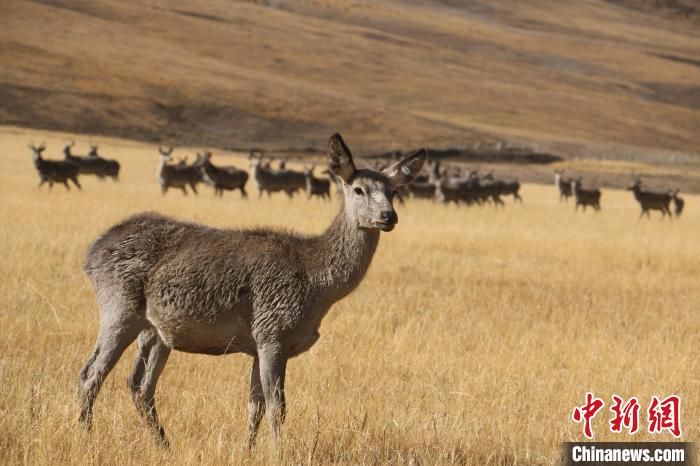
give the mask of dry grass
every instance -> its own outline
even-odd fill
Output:
[[[173,353],[157,390],[161,414],[172,442],[170,452],[157,447],[136,415],[124,383],[134,355],[132,347],[107,380],[97,401],[95,430],[89,437],[78,428],[74,388],[76,377],[96,338],[97,316],[93,295],[80,266],[87,244],[101,231],[128,214],[148,209],[221,226],[279,225],[316,233],[326,226],[338,204],[284,199],[239,201],[237,193],[217,201],[208,189],[197,198],[174,192],[161,198],[155,179],[156,148],[118,140],[103,143],[102,152],[123,162],[123,181],[116,183],[85,179],[83,193],[36,189],[37,179],[25,144],[35,133],[5,129],[0,132],[0,147],[5,162],[17,162],[17,168],[0,173],[0,240],[3,246],[0,291],[0,464],[142,464],[307,463],[379,463],[556,464],[561,441],[581,439],[581,428],[570,421],[570,412],[588,389],[608,401],[612,393],[641,398],[645,407],[651,395],[681,394],[685,440],[698,439],[700,374],[697,265],[700,260],[698,197],[687,196],[688,215],[679,222],[637,221],[637,207],[627,192],[605,191],[600,215],[574,215],[571,206],[559,205],[552,186],[525,185],[525,205],[505,209],[444,207],[425,202],[411,202],[399,208],[400,224],[394,232],[384,235],[370,272],[359,290],[333,308],[321,328],[322,338],[312,350],[290,363],[288,378],[289,417],[280,453],[270,450],[265,422],[259,448],[247,457],[242,451],[250,358],[243,356],[215,357]],[[601,440],[628,440],[606,432],[607,409],[593,424]],[[56,157],[66,135],[54,134],[47,139],[49,157]]]

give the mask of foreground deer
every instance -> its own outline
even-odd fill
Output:
[[[100,310],[100,331],[95,348],[79,376],[80,420],[90,426],[93,404],[103,381],[127,347],[138,337],[138,353],[129,384],[137,410],[164,441],[165,435],[156,413],[154,388],[172,350],[217,355],[241,352],[253,356],[248,407],[248,445],[253,446],[263,412],[267,413],[274,439],[279,439],[281,426],[285,416],[285,372],[288,359],[307,351],[319,338],[318,328],[329,308],[356,288],[368,270],[382,231],[391,232],[398,220],[392,204],[392,194],[396,186],[410,182],[419,172],[425,160],[425,150],[409,155],[382,172],[356,169],[350,152],[337,133],[328,143],[328,161],[331,172],[341,180],[342,201],[340,210],[326,231],[318,236],[306,236],[267,229],[224,230],[180,221],[154,214],[143,214],[132,217],[113,227],[95,241],[87,253],[85,268],[95,289]]]
[[[65,186],[66,190],[70,190],[68,180],[72,181],[81,190],[81,186],[78,180],[79,168],[74,164],[67,161],[47,160],[43,159],[42,154],[46,147],[43,142],[38,148],[33,143],[28,146],[32,151],[34,164],[40,179],[39,187],[48,182],[50,190],[54,183],[61,183]]]

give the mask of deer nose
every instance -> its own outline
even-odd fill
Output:
[[[385,211],[381,212],[380,216],[382,220],[383,221],[387,223],[394,224],[398,222],[398,217],[395,211],[391,210],[387,210],[389,211]]]

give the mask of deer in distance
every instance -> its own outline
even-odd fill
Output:
[[[212,152],[205,152],[202,154],[197,153],[197,160],[194,165],[200,169],[205,182],[213,187],[216,195],[223,198],[223,192],[227,190],[231,191],[236,189],[240,190],[242,198],[247,198],[247,194],[245,187],[249,177],[248,173],[233,166],[216,166],[211,161]]]
[[[571,191],[575,201],[575,211],[577,211],[581,205],[584,213],[587,206],[591,206],[596,211],[600,211],[601,207],[600,206],[601,191],[598,189],[589,190],[581,187],[581,182],[582,178],[580,177],[571,180]]]
[[[678,195],[678,194],[680,190],[676,189],[671,193],[672,197],[672,200],[674,204],[674,211],[676,218],[680,217],[683,211],[685,203],[684,199],[679,196]]]
[[[440,164],[438,161],[428,160],[426,163],[427,175],[418,176],[414,181],[407,185],[408,190],[412,198],[427,199],[435,200],[436,192],[436,183],[440,176]]]
[[[500,205],[504,205],[499,196],[505,196],[512,195],[514,200],[522,204],[523,200],[519,193],[519,190],[521,186],[517,179],[513,180],[494,179],[493,172],[489,172],[480,179],[492,182],[493,186],[492,190],[495,191],[498,198],[498,200],[492,196],[493,201]]]
[[[335,133],[328,142],[327,157],[330,171],[341,180],[342,192],[340,209],[324,233],[310,236],[266,228],[233,230],[207,227],[150,213],[135,215],[112,227],[94,241],[88,250],[84,267],[95,291],[100,315],[99,334],[93,351],[79,374],[78,389],[81,423],[90,428],[94,402],[106,377],[129,345],[138,338],[138,352],[128,384],[137,410],[158,437],[165,442],[165,433],[157,414],[155,396],[156,384],[172,350],[213,355],[243,353],[252,357],[248,403],[248,446],[252,447],[264,412],[270,424],[273,440],[278,444],[285,415],[285,373],[288,360],[308,350],[319,340],[319,325],[332,305],[349,294],[360,284],[370,265],[382,232],[391,232],[399,220],[392,203],[395,188],[412,180],[419,172],[426,158],[423,150],[405,157],[381,172],[356,168],[351,153],[339,135]]]
[[[285,169],[281,170],[275,170],[270,168],[269,164],[263,164],[261,155],[257,155],[252,151],[250,157],[251,171],[258,190],[258,198],[262,197],[263,192],[267,193],[269,198],[273,192],[285,192],[291,199],[295,193],[306,188],[306,179],[303,173],[301,173]]]
[[[663,219],[667,215],[671,218],[670,204],[674,194],[667,192],[663,192],[647,191],[642,189],[642,183],[640,179],[638,179],[626,189],[633,192],[635,198],[640,205],[641,211],[640,218],[645,215],[650,218],[649,210],[660,210]]]
[[[98,153],[98,145],[94,144],[91,144],[91,148],[88,155],[91,159],[99,161],[96,165],[97,172],[95,174],[101,179],[105,177],[111,177],[114,181],[118,181],[119,177],[120,165],[118,161],[101,157]]]
[[[196,196],[198,193],[195,185],[201,181],[202,176],[198,168],[190,166],[185,163],[172,164],[168,164],[172,159],[173,147],[159,147],[160,159],[156,175],[160,183],[162,195],[165,195],[169,188],[180,188],[186,196],[187,192],[186,185],[190,187]]]
[[[116,173],[118,177],[119,165],[116,161],[109,161],[96,155],[76,156],[77,155],[72,154],[72,148],[75,144],[75,142],[71,142],[70,144],[66,144],[63,151],[65,160],[74,164],[78,167],[80,174],[89,175],[95,175],[102,180],[105,176],[109,176],[116,180],[117,179],[114,175],[115,165],[116,163]],[[96,147],[94,153],[96,154]]]
[[[320,197],[322,199],[326,199],[330,200],[330,190],[331,180],[324,178],[316,178],[313,173],[316,165],[312,165],[304,169],[304,172],[306,183],[307,198],[314,196]]]
[[[555,170],[554,173],[555,186],[556,186],[560,194],[559,199],[560,203],[563,199],[567,203],[568,198],[572,196],[572,178],[563,178],[564,170]]]
[[[61,183],[65,186],[66,190],[70,190],[69,180],[80,190],[81,186],[78,180],[79,169],[77,165],[69,161],[47,160],[43,159],[42,154],[46,149],[44,142],[38,147],[32,143],[27,146],[32,150],[34,164],[40,179],[39,188],[45,183],[49,183],[49,189],[51,189],[54,183]]]

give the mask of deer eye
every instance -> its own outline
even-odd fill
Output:
[[[355,194],[360,195],[364,195],[364,191],[361,188],[357,187],[354,189]]]

